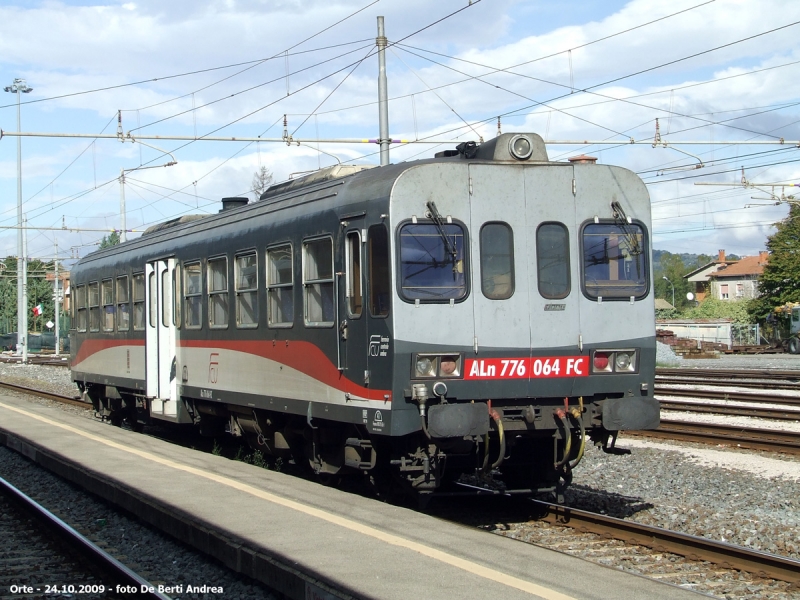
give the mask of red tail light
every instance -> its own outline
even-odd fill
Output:
[[[598,371],[602,371],[607,369],[609,364],[609,359],[608,354],[604,353],[597,352],[594,354],[593,365],[594,369]]]

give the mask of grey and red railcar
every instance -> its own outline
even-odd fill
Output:
[[[265,454],[295,459],[323,477],[368,472],[378,480],[426,494],[447,489],[562,493],[588,441],[609,448],[619,430],[657,427],[660,407],[653,396],[655,349],[649,197],[643,182],[628,170],[584,160],[551,163],[539,135],[503,134],[481,145],[465,144],[430,159],[373,168],[338,166],[270,187],[257,202],[226,198],[219,214],[185,217],[152,228],[138,238],[82,258],[71,272],[73,327],[70,333],[73,377],[100,415],[117,424],[126,419],[134,428],[157,421],[197,427],[205,435],[239,435]]]

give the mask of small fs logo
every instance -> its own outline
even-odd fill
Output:
[[[381,335],[371,335],[369,345],[369,356],[373,357],[377,357],[380,353],[381,339]]]
[[[218,383],[219,371],[219,353],[211,353],[209,363],[208,379],[209,383],[214,384]]]

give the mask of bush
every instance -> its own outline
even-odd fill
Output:
[[[742,323],[746,324],[751,322],[748,312],[748,306],[750,301],[746,300],[733,301],[708,298],[697,306],[686,310],[681,313],[680,317],[688,319],[714,319],[727,318],[736,323]]]

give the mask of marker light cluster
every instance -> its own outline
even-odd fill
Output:
[[[413,364],[413,379],[426,378],[456,378],[462,376],[462,358],[460,354],[415,354]]]
[[[592,357],[592,373],[633,373],[637,372],[638,366],[638,353],[636,349],[602,350],[593,350]]]

